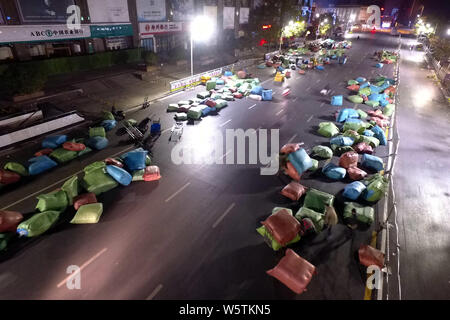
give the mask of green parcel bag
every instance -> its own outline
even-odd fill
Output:
[[[22,164],[15,162],[9,162],[5,164],[4,169],[7,170],[14,172],[20,175],[21,176],[26,176],[28,175],[28,171]]]
[[[393,113],[395,109],[395,105],[393,104],[388,104],[384,107],[383,111],[383,115],[388,116],[388,117],[392,116]]]
[[[89,129],[89,136],[90,138],[98,136],[102,137],[106,137],[106,132],[104,127],[93,127]]]
[[[330,148],[326,146],[318,145],[319,146],[315,146],[312,150],[313,151],[313,155],[321,158],[328,159],[332,158],[333,154],[333,152]]]
[[[83,178],[83,185],[87,192],[92,192],[97,196],[114,188],[118,186],[118,184],[110,175],[105,172],[105,169],[97,169],[85,174]]]
[[[78,177],[75,175],[66,181],[61,188],[66,194],[67,196],[69,205],[73,205],[73,198],[75,198],[79,193],[79,188]]]
[[[372,137],[361,135],[360,140],[360,142],[363,142],[370,145],[373,148],[375,148],[379,146],[380,142],[376,137]]]
[[[41,212],[50,211],[55,211],[62,212],[67,208],[68,204],[68,198],[65,191],[61,190],[46,194],[42,194],[37,196],[38,202],[35,208]]]
[[[309,209],[303,206],[299,210],[295,215],[295,219],[296,218],[300,221],[304,218],[310,218],[313,222],[315,227],[315,231],[318,233],[322,231],[324,226],[324,214],[322,214],[311,209]]]
[[[311,188],[307,191],[303,206],[309,209],[311,209],[319,213],[324,214],[326,210],[326,206],[333,206],[334,200],[334,196],[330,194]]]
[[[356,219],[358,221],[365,224],[370,225],[373,223],[374,219],[374,210],[372,207],[368,206],[364,206],[354,202],[345,202],[344,212],[343,216],[345,220],[352,222]]]
[[[18,225],[17,229],[17,233],[22,236],[30,237],[34,237],[42,234],[51,228],[55,224],[58,219],[60,215],[61,211],[43,211],[45,212],[38,213],[32,216],[32,217]]]
[[[355,95],[351,95],[346,98],[353,103],[358,104],[362,104],[363,102],[363,98],[361,96]]]
[[[109,111],[103,111],[103,120],[115,120],[115,118],[113,114]]]
[[[277,242],[267,230],[265,227],[266,226],[262,226],[256,229],[258,233],[262,236],[268,245],[275,251],[277,251],[283,247],[280,243]],[[297,234],[295,238],[285,245],[287,246],[297,242],[301,239],[299,234]]]
[[[78,152],[77,151],[73,151],[67,150],[63,148],[57,148],[59,149],[55,149],[50,155],[50,157],[55,159],[58,163],[65,163],[70,161],[74,159],[78,156]]]
[[[106,163],[103,161],[97,161],[90,164],[83,169],[84,173],[87,174],[98,169],[102,169],[106,168]]]
[[[360,109],[358,109],[356,110],[359,115],[361,119],[366,119],[368,116],[368,114],[362,110]]]
[[[315,159],[312,159],[311,157],[312,165],[313,163],[312,167],[307,170],[307,171],[314,172],[318,169],[319,161]]]
[[[368,179],[366,179],[366,183],[368,183],[366,189],[363,193],[363,198],[367,201],[372,202],[376,202],[382,198],[385,194],[387,190],[388,186],[388,179],[383,176],[379,173],[375,174],[375,175]]]
[[[103,212],[103,207],[102,203],[93,203],[89,204],[86,204],[81,206],[77,211],[74,217],[71,221],[70,223],[75,224],[91,224],[98,223],[99,219]]]
[[[140,169],[142,170],[137,170],[132,173],[132,179],[133,183],[135,181],[144,181],[144,179],[145,169]]]
[[[340,156],[345,153],[347,152],[354,151],[354,149],[350,146],[340,146],[333,144],[332,143],[331,148],[336,156]]]
[[[330,122],[321,122],[319,125],[318,133],[326,137],[331,137],[338,134],[339,133],[339,129],[338,128],[334,123]]]

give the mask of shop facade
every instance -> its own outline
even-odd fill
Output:
[[[185,40],[187,36],[183,29],[183,22],[152,22],[150,23],[140,23],[139,26],[140,46],[147,51],[151,51],[155,53],[163,54],[169,52],[176,47]]]

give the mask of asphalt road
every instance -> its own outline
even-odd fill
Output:
[[[386,291],[388,299],[450,299],[450,230],[448,209],[450,205],[450,178],[449,174],[450,134],[448,128],[450,121],[449,106],[436,83],[428,77],[433,74],[428,68],[424,58],[424,53],[419,51],[410,51],[408,45],[413,39],[405,39],[401,53],[399,95],[397,117],[397,125],[399,140],[398,153],[394,169],[394,185],[397,219],[391,219],[390,240],[392,271]],[[398,243],[400,250],[395,250]],[[389,209],[393,208],[391,203]]]
[[[104,204],[104,213],[99,224],[78,226],[63,223],[44,236],[13,246],[0,264],[0,299],[354,299],[362,299],[364,295],[365,273],[354,256],[361,243],[370,242],[371,230],[350,231],[343,223],[335,227],[330,237],[323,233],[312,239],[304,239],[292,248],[317,267],[318,275],[315,275],[306,292],[298,296],[264,272],[277,264],[283,253],[272,251],[255,230],[275,206],[286,206],[298,209],[300,205],[291,203],[278,194],[281,188],[290,181],[285,176],[261,176],[259,170],[261,165],[175,165],[169,160],[173,144],[169,143],[167,130],[153,148],[154,162],[160,167],[163,178],[157,183],[135,183],[125,188],[117,188],[99,198]],[[308,152],[317,144],[329,142],[317,134],[317,125],[323,121],[333,121],[337,107],[331,106],[318,92],[328,83],[336,94],[348,94],[345,88],[347,80],[361,76],[370,78],[378,72],[392,77],[393,66],[385,66],[382,70],[374,68],[373,52],[382,48],[394,50],[397,46],[397,39],[382,35],[369,35],[357,41],[348,53],[350,61],[344,66],[335,62],[323,71],[310,71],[304,76],[296,74],[286,83],[292,91],[288,99],[281,97],[282,88],[270,79],[262,83],[265,88],[274,88],[275,94],[273,102],[259,102],[249,99],[232,102],[216,116],[209,116],[193,125],[187,125],[181,143],[202,152],[209,149],[203,138],[214,130],[259,128],[280,130],[280,146],[288,142],[302,142]],[[0,198],[1,206],[30,213],[36,202],[33,194],[47,186],[46,193],[59,186],[58,181],[75,173],[86,164],[131,147],[115,141],[108,150],[60,168],[53,177],[46,177]],[[173,115],[163,113],[168,103],[192,97],[203,88],[176,95],[134,115],[138,119],[145,115],[160,114],[164,128],[170,128]],[[332,182],[313,174],[302,177],[302,184],[338,195],[348,181]],[[71,264],[81,267],[81,290],[68,290],[64,281],[68,276],[66,270]],[[388,149],[380,145],[375,154],[386,158]],[[73,212],[68,212],[64,218],[69,219]],[[224,148],[223,155],[230,150]]]

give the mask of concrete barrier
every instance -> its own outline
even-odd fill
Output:
[[[21,124],[26,125],[26,123],[28,123],[39,120],[43,118],[43,115],[41,110],[35,110],[18,115],[0,119],[0,128],[3,127],[8,127]]]
[[[0,148],[7,147],[17,143],[31,139],[44,134],[48,133],[85,121],[85,119],[81,116],[75,112],[72,112],[56,118],[42,123],[35,124],[25,128],[6,134],[0,136]]]

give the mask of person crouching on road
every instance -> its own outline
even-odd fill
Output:
[[[328,233],[327,237],[331,235],[331,231],[332,227],[338,223],[338,217],[334,208],[335,207],[330,206],[326,206],[326,210],[324,222],[327,225],[328,229]]]

